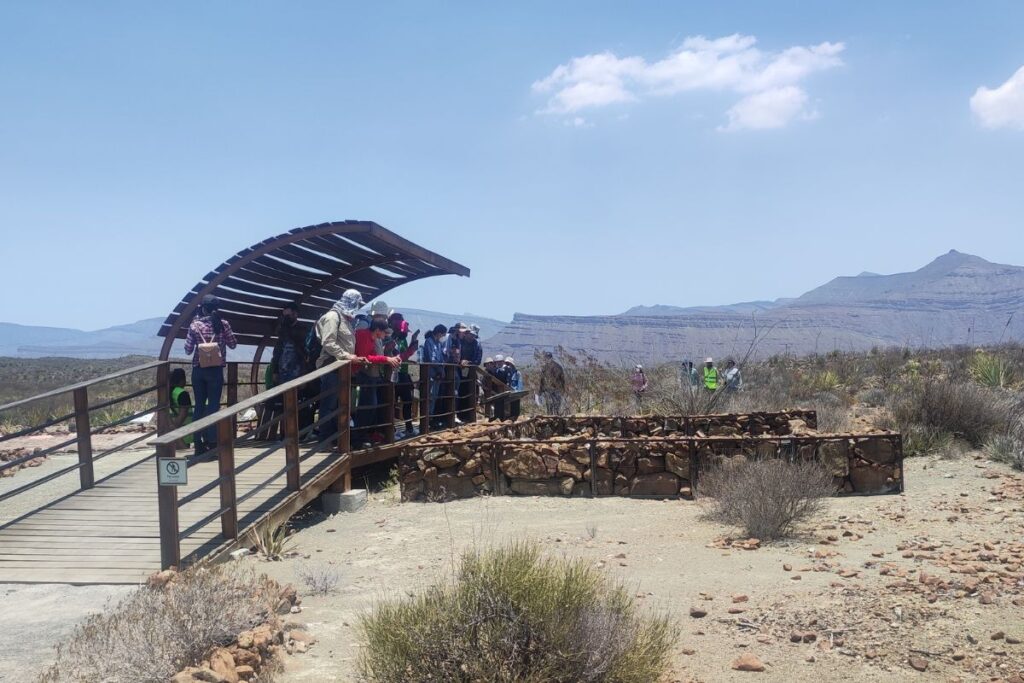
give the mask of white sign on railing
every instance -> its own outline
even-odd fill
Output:
[[[158,482],[160,486],[175,486],[187,484],[187,460],[184,458],[158,458]]]

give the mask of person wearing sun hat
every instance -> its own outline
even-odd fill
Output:
[[[342,296],[327,313],[320,317],[316,324],[316,334],[322,346],[322,351],[316,363],[318,369],[337,360],[359,362],[355,349],[355,332],[353,321],[360,308],[364,305],[361,293],[353,288],[344,292]],[[338,373],[330,372],[321,378],[320,420],[318,427],[319,438],[322,442],[337,434],[339,416],[330,414],[338,410]],[[340,418],[347,419],[347,415]]]

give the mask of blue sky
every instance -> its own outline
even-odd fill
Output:
[[[794,296],[843,273],[911,271],[952,248],[1002,262],[1024,264],[1024,71],[1024,4],[1018,2],[698,3],[519,2],[498,7],[484,3],[70,3],[12,1],[0,5],[0,199],[2,321],[93,329],[166,313],[203,274],[244,246],[298,226],[339,219],[370,219],[472,268],[473,278],[434,278],[392,292],[390,304],[510,318],[513,313],[608,314],[639,304],[699,305]]]

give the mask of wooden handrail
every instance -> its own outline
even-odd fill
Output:
[[[81,382],[56,389],[34,396],[9,403],[0,406],[0,412],[2,412],[40,400],[69,393],[107,381],[131,374],[148,370],[170,363],[172,361],[163,360],[154,361],[122,370],[94,379]]]

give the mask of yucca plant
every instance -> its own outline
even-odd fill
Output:
[[[251,545],[255,546],[259,554],[270,560],[280,560],[286,555],[292,543],[292,539],[288,534],[287,524],[272,525],[269,520],[253,528],[249,535]]]
[[[1006,388],[1014,383],[1014,373],[1012,365],[1006,360],[998,356],[984,352],[978,352],[972,358],[970,364],[970,373],[975,382],[983,386],[991,388]]]

